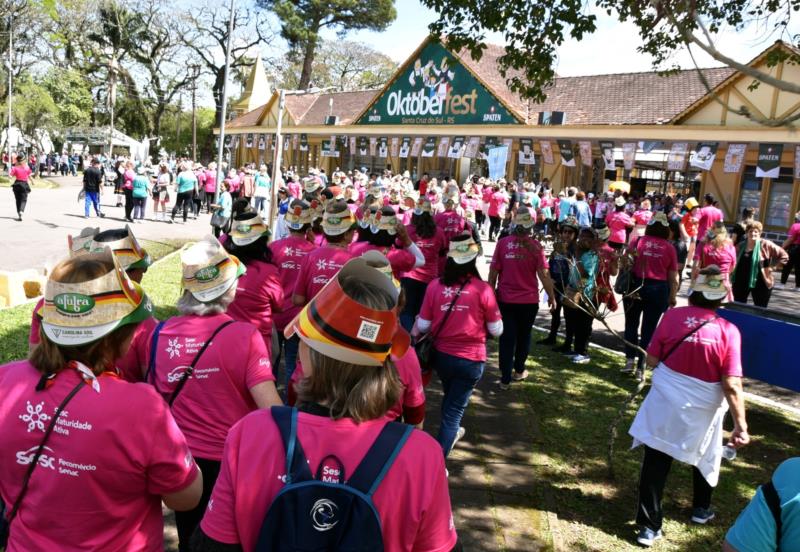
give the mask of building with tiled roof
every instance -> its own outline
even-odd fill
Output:
[[[281,112],[278,91],[274,91],[269,101],[225,125],[237,163],[273,162],[280,149],[280,164],[296,166],[300,172],[312,167],[404,171],[416,176],[426,173],[463,180],[471,174],[487,174],[486,150],[507,145],[506,165],[494,168],[508,178],[537,181],[547,177],[557,188],[570,184],[600,191],[613,179],[626,179],[636,191],[664,190],[695,194],[712,192],[731,221],[744,206],[754,207],[769,230],[783,229],[800,204],[800,134],[789,128],[765,126],[752,119],[781,118],[800,111],[800,96],[765,85],[751,89],[752,78],[729,67],[678,71],[667,74],[644,72],[555,78],[542,104],[524,99],[510,90],[496,63],[504,48],[488,44],[480,60],[474,60],[467,51],[455,52],[429,36],[381,89],[350,92],[288,92]],[[777,48],[797,56],[795,49],[777,41],[748,65],[790,82],[800,82],[800,66],[787,60],[768,68],[767,56]],[[781,151],[778,170],[763,172],[759,159],[765,150]],[[276,137],[278,117],[282,118],[281,148]],[[247,140],[245,135],[263,135],[265,140]],[[742,106],[752,115],[749,119],[738,112]]]

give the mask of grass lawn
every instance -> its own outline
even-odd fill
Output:
[[[143,287],[156,305],[156,316],[161,319],[178,313],[174,307],[180,291],[180,262],[179,255],[173,255],[150,268],[143,279]],[[10,308],[0,310],[0,364],[27,357],[31,315],[36,302],[32,302]],[[165,240],[157,242],[148,240],[141,240],[141,244],[155,260],[161,259],[170,253],[179,249],[186,242],[182,240]]]
[[[31,188],[36,189],[52,189],[59,188],[58,184],[48,179],[44,178],[40,178],[32,177],[30,181]],[[0,187],[11,187],[12,183],[7,176],[0,176]]]
[[[642,550],[636,544],[634,519],[642,448],[629,450],[631,439],[627,432],[640,402],[635,404],[618,428],[614,464],[616,480],[607,477],[606,456],[609,425],[625,397],[635,386],[633,378],[620,374],[621,357],[596,350],[591,351],[592,363],[576,366],[560,355],[535,344],[528,364],[532,374],[527,382],[514,385],[519,398],[528,403],[538,422],[537,438],[533,444],[536,481],[539,485],[534,507],[557,513],[558,533],[565,551],[627,551]],[[664,537],[652,549],[667,551],[702,551],[719,550],[725,533],[754,493],[756,486],[768,480],[775,467],[800,449],[800,422],[778,411],[748,403],[747,416],[753,443],[739,452],[734,462],[723,461],[721,477],[711,503],[718,516],[706,526],[691,525],[691,468],[675,461],[666,486],[664,500]],[[728,430],[733,426],[728,416],[725,426]]]

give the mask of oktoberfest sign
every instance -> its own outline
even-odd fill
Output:
[[[396,78],[370,106],[355,124],[378,124],[427,125],[436,124],[517,124],[516,119],[472,74],[464,65],[439,43],[431,41],[398,73]]]
[[[780,162],[783,148],[783,144],[760,144],[757,162],[756,173],[756,178],[778,178],[780,170]]]

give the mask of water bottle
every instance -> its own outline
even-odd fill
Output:
[[[732,461],[736,458],[737,454],[736,448],[730,445],[725,445],[722,449],[722,457],[728,461]]]

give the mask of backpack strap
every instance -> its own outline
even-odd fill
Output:
[[[212,343],[213,339],[226,327],[234,323],[234,320],[228,320],[215,329],[209,338],[205,342],[188,367],[183,373],[176,387],[168,401],[168,405],[171,407],[179,395],[194,371],[201,357],[207,349]]]
[[[158,323],[151,337],[150,350],[150,356],[147,371],[145,375],[145,382],[152,383],[150,380],[155,378],[155,365],[157,346],[159,335],[167,320],[163,320]]]
[[[781,505],[780,498],[776,490],[772,480],[762,485],[761,488],[765,501],[774,519],[776,527],[776,550],[780,550],[780,546],[782,535],[782,528]]]
[[[286,485],[313,479],[304,451],[297,437],[297,431],[298,409],[285,406],[274,406],[269,410],[280,432],[286,452]]]
[[[413,430],[412,426],[389,421],[384,427],[346,484],[371,497],[380,484]]]

